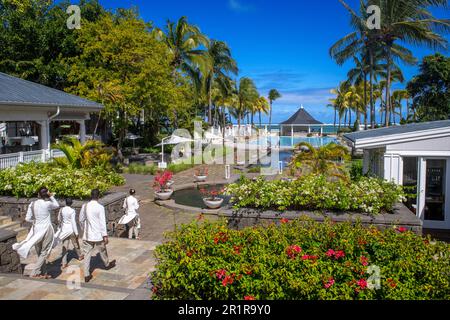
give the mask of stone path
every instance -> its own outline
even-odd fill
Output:
[[[111,238],[108,247],[108,253],[111,260],[116,258],[117,262],[116,267],[107,271],[102,269],[102,263],[99,257],[92,257],[93,279],[89,284],[84,284],[83,264],[77,260],[72,252],[69,255],[69,268],[62,272],[60,267],[61,261],[58,256],[61,251],[60,246],[54,249],[49,259],[48,272],[54,278],[50,280],[35,280],[24,276],[0,274],[0,299],[7,300],[25,299],[36,300],[117,300],[132,299],[147,300],[151,298],[151,293],[148,278],[149,274],[154,271],[155,261],[153,253],[158,243],[147,241],[139,241],[124,239],[117,239]],[[74,284],[73,279],[81,279],[80,288],[72,290],[67,284]],[[36,261],[36,255],[32,252],[29,258],[21,263],[28,264]]]

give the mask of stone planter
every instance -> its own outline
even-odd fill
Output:
[[[159,192],[155,192],[155,197],[159,200],[165,201],[170,199],[174,192],[173,190],[166,190]]]
[[[204,175],[200,176],[195,176],[196,182],[206,182],[208,176],[207,175]]]
[[[224,201],[224,199],[220,198],[215,199],[205,198],[204,197],[203,201],[206,206],[210,209],[219,209],[222,205]]]

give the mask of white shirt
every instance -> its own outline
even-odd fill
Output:
[[[125,199],[123,205],[123,207],[126,211],[125,215],[121,217],[121,218],[118,223],[118,224],[122,225],[126,225],[132,221],[137,217],[139,217],[139,214],[137,213],[137,209],[139,209],[139,203],[137,199],[133,196],[130,195],[130,196]],[[138,221],[138,225],[140,224]]]
[[[105,209],[98,201],[93,200],[88,203],[84,205],[80,213],[80,222],[84,227],[83,240],[88,241],[94,242],[98,242],[103,241],[103,238],[107,236],[106,218]]]
[[[78,228],[76,222],[76,211],[72,208],[68,206],[62,208],[59,215],[58,216],[59,228],[55,236],[61,240],[65,239],[73,234],[77,236],[78,236]]]

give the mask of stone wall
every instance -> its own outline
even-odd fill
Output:
[[[16,237],[16,233],[8,230],[0,229],[0,273],[14,273],[21,274],[21,267],[20,258],[16,251],[12,250],[12,245],[17,242]]]
[[[282,217],[290,220],[294,220],[304,216],[320,222],[330,219],[335,222],[339,223],[346,222],[355,222],[360,221],[365,226],[375,226],[381,230],[383,229],[396,227],[404,227],[421,236],[423,232],[423,222],[413,214],[407,207],[402,204],[397,204],[393,214],[370,215],[353,213],[335,213],[329,212],[325,213],[303,212],[284,212],[282,213],[274,211],[260,211],[249,209],[244,209],[236,211],[228,210],[222,210],[218,215],[227,219],[230,227],[236,229],[241,229],[247,227],[252,227],[256,225],[266,225],[272,223],[279,223]]]
[[[119,192],[117,193],[110,193],[101,198],[99,202],[104,205],[106,210],[108,234],[111,236],[119,236],[124,232],[123,227],[118,226],[117,223],[120,218],[124,213],[122,206],[123,202],[127,195],[126,193]],[[29,204],[36,199],[29,199],[9,197],[0,197],[0,216],[9,216],[14,221],[20,221],[23,227],[27,227],[30,225],[24,221]],[[73,208],[76,209],[77,215],[77,222],[79,213],[84,202],[80,201],[74,201]],[[56,224],[56,220],[59,209],[53,212],[52,219],[55,226]],[[65,205],[63,200],[58,200],[61,206]]]

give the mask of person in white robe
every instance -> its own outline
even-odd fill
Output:
[[[34,269],[30,272],[30,277],[37,278],[49,278],[48,274],[44,276],[42,270],[45,265],[46,261],[52,250],[54,241],[54,230],[51,219],[51,212],[59,208],[59,204],[55,199],[53,195],[49,192],[47,188],[43,188],[39,190],[38,197],[39,199],[30,204],[25,219],[26,221],[32,223],[32,226],[25,240],[20,243],[13,244],[13,247],[22,259],[27,259],[30,251],[32,247],[35,247],[38,258],[37,262],[34,265]]]
[[[98,251],[103,262],[106,270],[112,269],[116,263],[115,259],[109,263],[109,259],[106,246],[109,243],[106,224],[106,215],[104,206],[99,203],[100,191],[96,189],[91,192],[91,201],[83,206],[80,213],[80,223],[83,227],[83,244],[84,266],[84,274],[86,283],[93,279],[90,270],[90,266],[91,258],[95,249]]]
[[[62,243],[62,250],[61,254],[62,262],[62,269],[68,268],[68,263],[67,259],[68,255],[68,251],[70,242],[72,243],[74,250],[75,250],[80,261],[83,260],[78,239],[78,229],[76,221],[76,211],[71,207],[74,201],[70,198],[66,198],[66,206],[59,211],[58,218],[59,227],[55,235],[55,243]]]
[[[135,197],[136,192],[134,189],[130,189],[130,194],[124,201],[123,205],[123,209],[125,209],[125,214],[121,218],[118,223],[118,224],[122,225],[126,225],[128,228],[128,235],[129,239],[133,239],[133,235],[139,241],[139,232],[141,227],[141,223],[139,214],[137,211],[139,208],[139,201]]]

